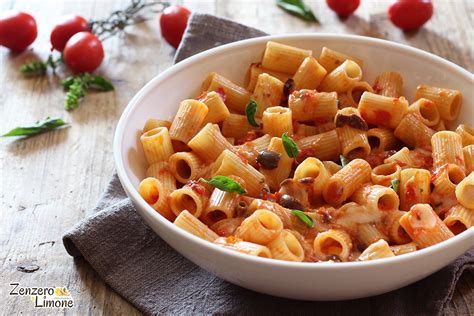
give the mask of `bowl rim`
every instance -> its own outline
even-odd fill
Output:
[[[439,251],[453,246],[462,240],[468,239],[471,234],[474,238],[474,227],[469,229],[443,242],[411,253],[379,260],[344,262],[335,264],[331,262],[295,262],[264,258],[248,255],[213,244],[179,228],[156,211],[142,199],[137,190],[132,184],[126,172],[122,155],[122,140],[126,131],[125,127],[132,112],[144,97],[148,93],[168,77],[183,70],[189,65],[217,54],[234,49],[272,40],[302,39],[327,40],[343,40],[348,44],[354,43],[380,47],[400,51],[424,59],[428,62],[443,66],[472,81],[472,74],[458,65],[426,51],[391,41],[363,36],[355,35],[323,33],[294,33],[292,34],[268,35],[225,44],[196,54],[181,61],[158,74],[144,85],[129,102],[122,113],[116,128],[113,143],[113,152],[116,170],[120,181],[129,197],[143,209],[150,217],[164,225],[180,237],[192,243],[196,243],[210,251],[219,252],[224,256],[228,256],[254,264],[304,269],[342,269],[381,266],[410,261],[420,257],[427,257]],[[143,217],[140,211],[136,210],[139,214]]]

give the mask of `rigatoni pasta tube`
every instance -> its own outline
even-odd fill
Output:
[[[371,167],[367,161],[360,159],[354,159],[335,174],[331,176],[323,190],[324,199],[330,204],[335,205],[339,205],[352,195],[361,185],[369,181],[370,181]]]
[[[431,141],[432,148],[433,166],[436,168],[441,166],[447,163],[452,164],[458,165],[461,169],[465,170],[464,158],[462,146],[461,137],[457,133],[450,131],[439,131],[432,136]]]
[[[303,90],[295,91],[289,96],[288,105],[292,112],[294,119],[300,122],[315,122],[322,123],[332,121],[338,109],[337,104],[337,93],[333,92],[325,92],[319,93],[314,90],[301,89]]]
[[[196,182],[192,182],[172,192],[169,198],[170,202],[170,206],[173,213],[177,216],[185,210],[189,211],[191,214],[197,218],[200,217],[206,205],[210,195],[210,193],[205,186]]]
[[[269,74],[264,73],[259,75],[254,91],[251,97],[251,99],[255,101],[257,105],[256,117],[261,117],[265,110],[270,107],[274,107],[280,105],[280,102],[283,96],[283,91],[284,83],[278,79],[269,75]]]
[[[468,209],[459,204],[454,206],[447,212],[443,222],[444,222],[449,229],[455,234],[458,234],[474,226],[474,209]]]
[[[399,245],[394,245],[390,246],[390,248],[395,255],[395,256],[402,255],[404,254],[413,252],[417,250],[416,244],[414,242],[410,242],[410,243]]]
[[[440,115],[442,119],[447,120],[454,120],[458,118],[462,102],[462,93],[458,90],[447,89],[425,85],[419,85],[416,90],[415,100],[423,98],[433,101],[436,105],[438,109]]]
[[[420,117],[422,122],[426,125],[430,127],[435,126],[440,123],[440,115],[435,103],[425,98],[421,98],[409,106],[408,112],[413,113],[417,113]]]
[[[401,244],[410,243],[411,239],[403,228],[400,224],[399,219],[407,212],[399,211],[399,210],[388,213],[384,220],[388,234],[389,240],[392,244]]]
[[[430,203],[430,172],[424,169],[408,168],[401,171],[400,176],[399,194],[400,198],[400,209],[406,211],[410,210],[413,205],[420,203]]]
[[[179,152],[170,156],[169,162],[171,171],[175,177],[178,181],[184,184],[191,180],[196,180],[205,175],[208,167],[196,153],[192,152]]]
[[[400,73],[392,71],[387,71],[377,76],[374,83],[374,92],[380,95],[389,97],[398,98],[401,96],[401,91],[403,83],[403,79]]]
[[[171,122],[166,120],[162,120],[151,118],[146,121],[144,126],[143,129],[143,133],[145,133],[149,131],[158,127],[166,127],[169,131],[169,129],[171,126]]]
[[[301,64],[305,58],[312,55],[312,51],[298,48],[271,41],[267,41],[266,47],[262,61],[262,66],[271,70],[290,74],[294,74],[298,69]]]
[[[145,133],[141,135],[140,139],[145,155],[147,162],[150,164],[161,161],[168,161],[169,158],[174,152],[170,136],[167,128],[163,127],[157,127],[157,128],[150,130]]]
[[[202,159],[207,162],[214,162],[221,153],[226,149],[231,150],[233,147],[221,133],[218,125],[214,124],[208,123],[188,142],[188,146]]]
[[[236,232],[236,236],[246,241],[264,245],[277,238],[283,229],[283,224],[280,218],[274,213],[265,209],[261,209],[256,211],[251,215],[244,220]]]
[[[371,150],[367,136],[367,125],[360,116],[359,111],[355,108],[348,107],[338,111],[335,118],[336,129],[340,142],[343,155],[349,159],[364,158],[369,155]],[[340,117],[345,117],[351,120],[355,117],[363,124],[365,128],[359,127],[355,129],[352,125],[346,124],[342,125],[338,124]]]
[[[443,214],[450,208],[458,203],[455,192],[456,188],[465,177],[463,170],[458,165],[452,164],[446,164],[434,170],[433,169],[431,180],[434,185],[431,195],[431,202],[437,214]]]
[[[228,249],[255,256],[266,258],[272,258],[270,250],[266,246],[260,245],[254,243],[246,242],[232,236],[227,237],[220,237],[214,241],[215,244]]]
[[[384,163],[372,169],[371,179],[374,184],[381,185],[387,187],[391,185],[393,180],[400,180],[401,167],[394,161],[392,162]]]
[[[208,109],[206,105],[200,101],[188,99],[181,102],[175,117],[170,128],[169,134],[172,140],[180,141],[186,143],[198,132],[201,127],[208,112]]]
[[[336,130],[331,130],[331,131],[323,133],[316,135],[305,137],[295,142],[296,143],[302,154],[309,156],[315,157],[321,160],[335,160],[340,157],[341,151],[341,147],[339,139]]]
[[[163,216],[169,220],[173,220],[175,216],[171,211],[168,202],[168,197],[170,193],[172,188],[170,184],[172,182],[162,181],[152,177],[148,177],[141,181],[138,187],[138,191],[145,201],[154,209]]]
[[[350,255],[353,247],[352,241],[349,235],[345,231],[337,229],[330,229],[327,231],[318,233],[318,234],[314,240],[313,247],[316,256],[317,256],[323,260],[329,260],[331,256],[336,256],[339,260],[344,261],[348,261]]]
[[[294,175],[294,179],[299,180],[305,178],[309,178],[313,179],[312,193],[314,197],[318,198],[322,196],[322,192],[325,185],[327,181],[331,175],[324,165],[319,159],[312,157],[307,157],[303,162],[299,164],[295,171]]]
[[[368,92],[364,92],[359,102],[358,108],[362,116],[366,122],[381,127],[387,127],[393,129],[397,127],[408,110],[408,102],[404,97],[396,98],[387,97]]]
[[[240,198],[237,193],[226,192],[219,189],[215,188],[212,192],[207,205],[202,215],[205,219],[205,222],[215,223],[223,219],[233,218],[236,206],[239,202]]]
[[[363,93],[367,91],[372,93],[374,92],[372,88],[367,82],[363,81],[355,82],[347,92],[347,96],[348,100],[347,101],[351,107],[357,107],[361,97]]]
[[[466,170],[467,175],[468,174],[472,172],[474,172],[474,145],[468,145],[463,148],[463,153]]]
[[[262,192],[262,190],[265,186],[265,177],[253,167],[247,163],[243,161],[234,153],[229,150],[224,150],[219,157],[218,157],[211,170],[212,176],[219,175],[229,176],[234,175],[241,178],[245,180],[245,188],[250,196],[254,197],[258,197]]]
[[[274,259],[282,260],[299,262],[303,261],[304,257],[304,250],[301,244],[298,240],[290,230],[283,230],[278,237],[267,244],[267,246],[271,252]]]
[[[456,133],[458,133],[460,135],[462,143],[462,146],[474,145],[474,129],[464,124],[460,124],[456,129]]]
[[[196,217],[186,210],[183,210],[177,217],[174,222],[174,225],[198,237],[211,242],[214,242],[219,236],[207,226],[203,223]]]
[[[474,209],[474,172],[472,172],[460,182],[457,184],[455,192],[457,200],[458,200],[460,204],[467,208]]]
[[[281,137],[285,133],[289,134],[293,134],[292,113],[291,109],[279,106],[267,108],[263,113],[262,121],[263,123],[263,131],[267,134],[272,136]]]
[[[263,67],[262,67],[260,63],[252,63],[249,68],[249,76],[247,88],[248,91],[253,92],[255,88],[259,74],[266,73],[273,77],[278,78],[280,81],[285,82],[290,78],[291,78],[291,75],[289,74],[284,73],[270,70]]]
[[[230,109],[238,113],[245,113],[245,109],[248,102],[250,98],[251,93],[244,88],[234,83],[228,79],[214,72],[210,72],[208,76],[203,83],[202,88],[205,91],[214,91],[223,93],[225,96],[225,103],[228,107]]]
[[[393,257],[395,256],[388,244],[385,240],[381,239],[372,244],[364,250],[358,258],[359,261],[363,261],[379,259],[384,258]]]
[[[356,190],[353,194],[351,198],[353,201],[361,205],[365,205],[366,206],[373,211],[392,212],[398,210],[399,204],[399,200],[398,196],[396,192],[390,188],[384,186],[378,185],[364,185]]]
[[[410,147],[414,148],[417,147],[425,149],[431,149],[431,138],[434,133],[434,131],[428,127],[422,122],[421,118],[418,114],[414,113],[408,113],[400,122],[396,128],[394,132],[395,137],[396,137]]]
[[[363,62],[361,59],[351,56],[345,54],[328,48],[323,46],[320,56],[318,60],[321,65],[328,71],[328,73],[332,71],[349,59],[354,61],[361,67],[363,66]]]
[[[405,168],[414,166],[414,164],[413,160],[410,155],[410,151],[407,147],[403,147],[398,151],[384,160],[384,163],[388,163],[395,162],[403,169]]]
[[[316,89],[320,84],[326,75],[327,73],[326,69],[318,63],[314,57],[309,56],[305,58],[294,75],[293,77],[294,85],[294,90],[309,89]]]
[[[365,223],[363,224],[359,224],[357,227],[357,237],[360,243],[365,247],[367,247],[377,241],[381,239],[386,240],[388,240],[388,237],[379,230],[375,225],[369,223]]]
[[[397,141],[394,135],[393,131],[387,128],[372,128],[367,131],[367,136],[370,147],[372,152],[377,152],[386,151],[392,149],[397,145]]]
[[[249,124],[247,117],[243,115],[231,113],[222,123],[222,134],[226,137],[232,137],[238,139],[242,138],[246,136],[248,132],[259,129]],[[260,119],[256,119],[257,124],[261,122]]]
[[[200,100],[208,107],[208,112],[204,119],[203,124],[210,123],[218,123],[222,121],[228,117],[230,113],[228,109],[223,100],[221,95],[214,91],[210,91],[212,92],[208,92],[204,98]]]
[[[418,248],[425,248],[436,244],[446,240],[454,236],[450,230],[436,214],[429,204],[416,204],[405,214],[400,219],[400,224],[415,243]]]
[[[274,152],[279,154],[280,158],[277,164],[277,167],[273,169],[266,169],[262,167],[261,172],[266,178],[266,182],[269,186],[271,190],[276,191],[280,188],[280,183],[284,180],[288,178],[292,169],[292,166],[294,159],[288,156],[285,149],[281,138],[273,137],[271,140],[267,150]]]
[[[342,166],[332,161],[324,161],[322,162],[324,166],[331,176],[337,172],[342,169]]]
[[[340,93],[348,91],[354,84],[362,78],[362,71],[358,64],[351,60],[346,60],[345,62],[335,69],[328,74],[321,83],[317,90],[329,92],[334,91]]]

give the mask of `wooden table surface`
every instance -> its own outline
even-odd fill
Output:
[[[0,11],[14,8],[34,14],[39,27],[39,36],[31,48],[23,54],[15,55],[0,47],[0,133],[18,125],[30,123],[47,116],[61,116],[71,123],[72,127],[24,140],[0,139],[0,263],[0,314],[39,313],[28,298],[8,296],[10,282],[18,282],[24,286],[68,286],[75,301],[75,308],[66,313],[79,314],[140,314],[137,310],[107,286],[84,260],[70,258],[61,242],[62,234],[80,220],[89,215],[113,171],[112,142],[115,126],[122,111],[134,94],[150,79],[171,65],[174,50],[161,40],[157,17],[128,29],[127,33],[105,42],[106,58],[99,72],[112,79],[116,88],[115,92],[90,94],[76,111],[69,112],[63,111],[62,101],[65,93],[58,87],[58,77],[36,78],[24,78],[18,71],[19,64],[36,56],[45,58],[49,51],[49,33],[54,22],[63,14],[74,13],[93,18],[105,17],[108,12],[125,6],[129,0],[73,1],[39,0],[1,0]],[[383,38],[427,50],[447,59],[469,70],[474,71],[473,56],[474,0],[435,0],[435,14],[429,23],[417,33],[405,34],[391,24],[384,13],[389,1],[363,1],[356,14],[342,22],[327,7],[324,1],[307,1],[322,22],[321,26],[304,22],[285,13],[276,7],[273,0],[187,0],[176,2],[196,11],[210,13],[238,21],[270,33],[313,32],[349,33]],[[458,284],[452,301],[446,310],[447,314],[474,314],[474,272],[466,272]],[[36,264],[41,268],[33,273],[17,272],[17,265]]]

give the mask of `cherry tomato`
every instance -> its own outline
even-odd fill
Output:
[[[400,0],[392,2],[390,6],[388,12],[389,17],[393,24],[400,28],[404,30],[412,30],[420,28],[424,24],[432,17],[433,11],[433,5],[431,0]]]
[[[89,26],[87,20],[80,16],[76,15],[66,15],[60,18],[59,24],[56,24],[51,33],[50,39],[53,48],[59,51],[63,50],[68,40],[76,33],[89,30]]]
[[[182,6],[174,5],[166,8],[163,12],[160,17],[160,21],[161,33],[165,40],[176,49],[178,47],[183,35],[185,28],[186,28],[188,19],[191,13],[188,9]]]
[[[99,67],[104,57],[104,52],[102,44],[98,37],[89,32],[79,32],[72,36],[67,42],[64,48],[63,54],[63,58],[67,66],[74,72],[91,72]]]
[[[17,11],[8,11],[0,15],[0,45],[4,46],[15,52],[19,52],[25,50],[29,45],[33,43],[37,36],[37,27],[35,19],[30,15],[26,13]]]
[[[345,17],[351,15],[358,7],[360,3],[360,0],[326,0],[328,6],[340,16]]]

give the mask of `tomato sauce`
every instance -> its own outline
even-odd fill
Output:
[[[375,112],[374,110],[375,116],[375,124],[381,126],[388,126],[392,118],[392,115],[388,112],[384,110],[376,110]]]

